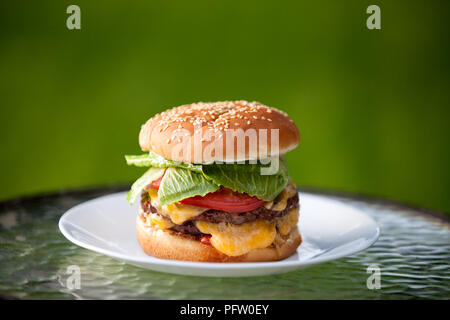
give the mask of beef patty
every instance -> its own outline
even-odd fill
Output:
[[[287,200],[287,204],[284,210],[278,211],[268,209],[263,206],[251,211],[240,213],[231,213],[212,209],[208,210],[197,216],[185,222],[181,225],[176,225],[169,229],[173,231],[196,236],[200,236],[205,235],[195,226],[194,221],[204,221],[214,223],[219,223],[224,222],[239,225],[247,222],[251,222],[258,219],[271,220],[284,216],[292,209],[299,207],[299,200],[298,193],[294,193],[296,194]],[[151,205],[148,192],[144,191],[141,196],[141,206],[144,212],[159,214],[156,208]]]

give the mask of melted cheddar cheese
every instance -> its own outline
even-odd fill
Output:
[[[146,215],[146,219],[147,223],[153,226],[155,225],[164,230],[164,229],[168,229],[174,226],[174,225],[170,220],[159,215],[157,214],[151,213]]]
[[[224,223],[219,223],[219,224],[202,221],[197,221],[196,226],[202,233],[211,234],[211,245],[219,251],[229,256],[238,256],[246,253],[252,250],[267,247],[275,240],[276,232],[275,223],[264,220],[257,220],[252,222],[248,222],[240,225],[235,225]]]
[[[295,186],[292,184],[288,184],[283,190],[277,197],[274,201],[268,202],[265,204],[265,208],[271,210],[277,211],[281,211],[285,209],[287,205],[287,200],[293,196],[295,195],[296,191]]]
[[[276,226],[279,233],[283,236],[284,236],[288,235],[293,227],[297,226],[299,215],[299,211],[296,207],[295,209],[292,209],[284,216],[276,219]]]
[[[168,216],[173,223],[180,225],[186,221],[191,219],[201,214],[208,209],[194,206],[186,205],[176,202],[165,206],[161,206],[158,198],[157,191],[153,189],[149,189],[149,194],[151,201],[152,206],[156,208],[159,213],[165,216]]]

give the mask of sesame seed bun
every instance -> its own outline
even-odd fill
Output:
[[[137,237],[138,241],[145,253],[158,258],[174,260],[194,261],[203,262],[252,262],[275,261],[284,259],[294,254],[298,246],[301,244],[302,240],[297,227],[292,229],[287,240],[277,248],[271,246],[260,249],[255,249],[243,255],[237,256],[228,256],[220,252],[210,245],[206,245],[197,240],[182,236],[170,231],[160,229],[156,226],[151,226],[145,223],[145,218],[138,214],[137,221]]]
[[[300,136],[297,127],[287,114],[277,109],[266,106],[257,102],[237,101],[225,101],[210,103],[198,103],[180,106],[155,115],[142,126],[139,137],[139,143],[143,151],[151,151],[170,160],[193,163],[210,163],[218,161],[228,162],[264,159],[270,157],[282,155],[298,146]],[[243,129],[234,131],[237,135],[242,134],[244,144],[239,144],[228,129]],[[243,133],[254,133],[255,140],[251,140],[248,136],[244,138]],[[264,140],[264,132],[259,129],[266,129],[267,138]],[[270,129],[278,129],[278,140],[276,132]],[[278,141],[278,148],[274,145]]]

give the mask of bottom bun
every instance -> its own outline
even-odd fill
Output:
[[[228,256],[220,252],[213,247],[209,245],[204,244],[197,240],[185,236],[181,236],[171,231],[165,231],[156,226],[147,225],[144,218],[140,215],[137,216],[137,238],[139,243],[146,254],[156,257],[165,259],[191,261],[206,262],[251,262],[274,261],[280,260],[288,257],[295,253],[298,246],[301,244],[302,240],[297,227],[292,229],[287,240],[277,248],[273,246],[260,249],[255,249],[243,255],[237,256]]]

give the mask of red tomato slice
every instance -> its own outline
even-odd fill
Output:
[[[235,192],[226,188],[222,187],[215,192],[206,194],[204,197],[197,196],[181,200],[180,203],[222,211],[233,213],[248,212],[256,209],[264,205],[265,201],[259,199],[242,193]],[[149,184],[151,188],[158,190],[162,179],[162,177]]]
[[[154,189],[159,190],[160,184],[163,177],[163,176],[158,179],[154,181],[150,184],[150,187]]]
[[[264,205],[265,201],[259,199],[255,197],[252,197],[246,194],[235,192],[226,188],[222,187],[217,191],[212,193],[206,194],[204,197],[196,196],[179,201],[184,204],[202,207],[212,209],[233,213],[248,212],[256,209]]]

